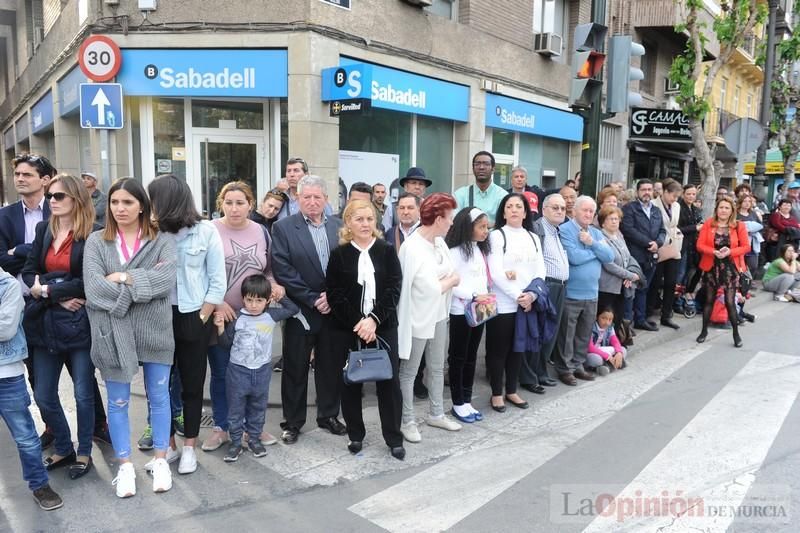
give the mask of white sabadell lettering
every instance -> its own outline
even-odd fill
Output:
[[[176,72],[171,67],[161,68],[159,74],[161,87],[166,89],[177,88],[195,89],[199,88],[214,89],[251,89],[255,87],[255,67],[247,67],[240,71],[232,72],[227,66],[220,72],[200,72],[191,67],[185,72]]]
[[[379,101],[412,107],[420,109],[426,109],[426,93],[423,89],[416,92],[412,89],[402,90],[394,89],[390,83],[385,86],[381,86],[379,82],[373,80],[372,85],[371,99]]]
[[[535,127],[535,115],[529,114],[517,114],[513,111],[509,112],[503,108],[500,117],[502,123],[520,127],[533,128]]]

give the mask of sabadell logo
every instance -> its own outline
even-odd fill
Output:
[[[497,116],[500,116],[502,113],[502,107],[498,105],[496,108],[495,112]]]

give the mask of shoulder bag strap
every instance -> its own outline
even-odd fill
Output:
[[[473,206],[474,208],[474,185],[470,185],[469,188],[469,203],[468,207],[472,208]]]

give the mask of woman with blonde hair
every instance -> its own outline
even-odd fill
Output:
[[[334,350],[340,357],[343,365],[349,350],[374,343],[387,350],[392,368],[392,378],[376,382],[379,414],[383,436],[392,456],[400,460],[404,459],[403,435],[400,430],[402,402],[399,378],[397,303],[399,299],[402,280],[401,267],[394,247],[382,239],[378,229],[375,209],[370,202],[363,200],[351,200],[343,211],[344,224],[340,231],[340,245],[331,252],[326,275],[327,295],[332,317]],[[366,433],[362,413],[362,383],[349,384],[345,383],[341,394],[341,407],[349,437],[348,450],[355,454],[360,451]]]
[[[91,470],[92,435],[95,425],[95,370],[90,356],[91,340],[83,277],[83,257],[86,240],[94,229],[95,212],[91,197],[78,178],[64,173],[52,178],[45,196],[50,205],[51,217],[37,225],[32,248],[22,272],[23,281],[31,287],[31,299],[26,310],[24,324],[28,341],[34,348],[33,358],[34,372],[34,396],[43,418],[54,434],[55,452],[44,460],[47,470],[69,466],[69,477],[76,480]],[[76,405],[78,428],[78,443],[77,456],[72,443],[70,429],[59,398],[59,379],[65,364],[70,369]]]

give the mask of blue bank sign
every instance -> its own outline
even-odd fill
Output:
[[[357,62],[343,58],[340,66],[322,70],[322,101],[365,99],[370,100],[373,107],[418,114],[466,122],[468,118],[469,87],[376,65]]]
[[[54,104],[52,91],[48,91],[31,109],[32,121],[32,133],[36,134],[47,131],[52,130],[54,121]]]
[[[117,78],[124,88],[126,95],[144,96],[288,97],[288,56],[286,50],[196,49],[124,49],[122,53],[122,66]]]
[[[583,120],[580,116],[564,111],[508,97],[487,93],[486,98],[486,126],[577,142],[582,141],[583,125]]]

